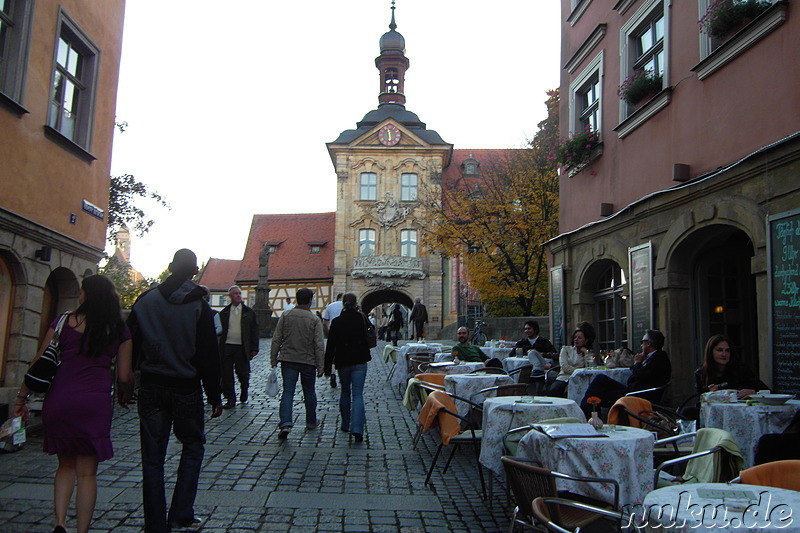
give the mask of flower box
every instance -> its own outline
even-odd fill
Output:
[[[591,162],[596,156],[593,155],[600,142],[597,133],[588,126],[584,131],[573,135],[570,139],[564,140],[556,147],[556,159],[559,164],[568,168],[578,171]]]
[[[767,0],[714,0],[709,6],[704,16],[700,19],[699,24],[703,32],[720,41],[724,41],[747,25],[773,5]]]
[[[663,76],[660,74],[656,74],[651,70],[635,70],[632,74],[628,76],[620,86],[618,90],[618,96],[632,106],[636,106],[641,103],[648,101],[661,91],[663,87]]]

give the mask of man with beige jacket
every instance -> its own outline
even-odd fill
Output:
[[[322,323],[310,309],[313,293],[310,289],[302,288],[296,292],[296,307],[282,314],[279,320],[271,342],[271,365],[274,369],[280,361],[283,384],[283,391],[280,404],[279,440],[285,440],[294,424],[292,409],[297,380],[300,379],[303,392],[306,415],[306,430],[313,430],[319,425],[316,416],[317,399],[315,389],[315,378],[323,376],[325,352]]]

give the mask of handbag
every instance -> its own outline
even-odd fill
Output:
[[[643,410],[638,415],[652,424],[642,428],[657,433],[659,439],[671,437],[676,435],[680,432],[680,428],[676,419],[667,413],[651,410]]]
[[[49,345],[45,349],[41,355],[28,370],[24,377],[24,381],[28,389],[33,392],[40,393],[46,393],[51,389],[56,370],[61,363],[60,356],[59,338],[65,321],[70,313],[64,313],[59,320],[55,329]]]
[[[377,335],[375,327],[362,313],[361,315],[364,322],[364,329],[366,341],[368,348],[373,348],[377,346]]]

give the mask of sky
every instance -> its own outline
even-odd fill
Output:
[[[242,259],[253,214],[330,212],[336,210],[336,176],[326,146],[378,105],[379,73],[375,65],[381,35],[389,30],[391,0],[307,0],[299,3],[268,0],[233,0],[222,3],[206,0],[128,0],[126,10],[116,120],[129,123],[125,132],[115,134],[111,174],[130,174],[169,201],[170,211],[150,202],[137,202],[156,223],[143,238],[133,236],[130,263],[147,277],[156,277],[166,268],[175,250],[186,247],[195,251],[201,264],[211,258]],[[556,0],[396,0],[396,30],[404,36],[410,65],[405,78],[406,107],[456,148],[520,148],[536,133],[536,125],[546,117],[546,91],[559,86],[560,8]]]

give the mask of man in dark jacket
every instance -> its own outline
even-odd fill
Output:
[[[394,346],[398,346],[399,332],[405,325],[402,311],[400,309],[400,303],[395,303],[390,313],[387,329],[391,341]]]
[[[413,322],[415,330],[414,334],[417,340],[421,340],[424,339],[424,326],[428,321],[428,313],[425,305],[421,303],[421,298],[416,298],[409,318],[409,322]]]
[[[664,335],[658,330],[646,330],[641,342],[642,351],[634,356],[634,364],[630,369],[632,373],[624,385],[603,374],[597,376],[589,385],[580,406],[589,417],[593,408],[588,404],[587,399],[593,396],[600,398],[602,407],[610,407],[620,398],[630,392],[659,387],[667,384],[671,378],[671,364],[666,352],[662,349],[665,341]],[[640,396],[652,402],[658,402],[661,398],[661,390]]]
[[[201,521],[195,517],[193,508],[204,451],[205,437],[204,432],[203,389],[212,408],[211,418],[220,416],[222,409],[220,395],[220,365],[212,311],[203,298],[205,291],[190,279],[198,272],[196,255],[187,248],[177,251],[169,268],[171,274],[163,283],[141,295],[134,304],[127,322],[133,337],[134,353],[141,370],[141,384],[138,397],[143,480],[144,528],[149,533],[167,533],[173,528],[200,526]],[[181,458],[171,504],[167,513],[164,483],[164,464],[171,428],[182,445]]]
[[[516,343],[511,355],[516,356],[518,355],[523,357],[527,355],[529,350],[535,350],[541,354],[557,352],[549,340],[539,335],[540,328],[537,321],[529,320],[524,323],[524,331],[525,337]]]
[[[245,403],[248,399],[250,372],[250,361],[259,351],[259,330],[255,312],[242,302],[242,292],[239,286],[234,285],[227,291],[232,302],[220,312],[220,318],[223,330],[220,339],[220,347],[222,386],[222,393],[226,400],[223,408],[228,409],[234,408],[236,401],[234,375],[234,369],[240,385],[240,402]]]

